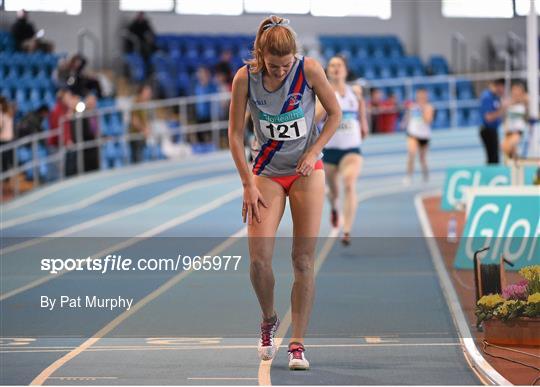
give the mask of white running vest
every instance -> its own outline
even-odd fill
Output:
[[[525,104],[521,103],[517,103],[519,104],[514,104],[508,107],[504,125],[505,131],[509,133],[521,131],[524,132],[528,127],[526,115],[527,111]]]
[[[431,127],[425,121],[421,110],[418,104],[414,103],[409,107],[409,119],[407,129],[408,134],[419,139],[429,139],[431,136]]]
[[[342,111],[342,120],[335,133],[325,147],[327,149],[346,149],[359,147],[362,141],[361,137],[359,117],[359,101],[351,86],[346,85],[345,89],[345,93],[342,97],[337,90],[335,93]]]

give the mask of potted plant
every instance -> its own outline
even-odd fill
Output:
[[[510,285],[503,289],[502,294],[492,294],[481,297],[477,303],[475,311],[478,324],[482,323],[485,331],[485,340],[494,344],[540,346],[540,265],[535,265],[522,268],[519,273],[524,279],[516,284]]]

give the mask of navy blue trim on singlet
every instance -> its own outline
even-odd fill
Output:
[[[292,82],[288,92],[287,97],[294,93],[299,94],[302,98],[306,85],[306,81],[304,71],[304,58],[302,57],[298,66]],[[289,98],[286,98],[282,107],[280,115],[286,112],[289,106]],[[297,84],[300,77],[302,78],[302,83],[298,86]],[[301,102],[301,97],[300,100]]]
[[[257,164],[257,162],[261,155],[263,155],[266,148],[272,145],[274,145],[274,149],[269,153],[266,159],[262,164],[255,172],[259,176],[268,164],[269,164],[276,152],[280,150],[283,145],[284,141],[278,141],[270,139],[268,142],[264,144],[255,162],[254,163],[255,167]]]

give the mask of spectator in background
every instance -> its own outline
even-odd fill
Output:
[[[226,71],[216,71],[214,78],[216,82],[217,92],[222,93],[230,93],[232,85],[228,81],[228,76]],[[228,98],[219,101],[219,120],[222,121],[228,120],[229,108],[230,102]],[[228,126],[226,125],[222,127],[221,126],[219,131],[220,143],[220,148],[228,148],[228,134],[227,132]]]
[[[28,20],[28,12],[24,10],[20,10],[17,14],[17,19],[10,29],[15,42],[15,49],[18,51],[33,52],[37,50],[47,52],[53,52],[53,47],[52,43],[41,39],[40,34],[43,35],[43,29],[36,34],[35,26]]]
[[[19,122],[16,127],[17,138],[20,138],[42,132],[45,128],[44,126],[47,119],[49,115],[49,107],[45,104],[37,109],[26,114]]]
[[[482,94],[480,98],[480,113],[482,123],[480,129],[480,134],[485,150],[488,164],[499,164],[499,143],[498,128],[501,123],[506,111],[506,106],[501,103],[501,98],[504,94],[505,83],[505,79],[497,79],[490,82],[488,87]]]
[[[218,93],[226,93],[231,92],[231,87],[232,85],[228,82],[227,78],[227,74],[223,72],[216,72],[215,77],[214,76],[215,81],[216,89]],[[229,101],[225,99],[220,103],[219,115],[219,119],[228,119]]]
[[[194,89],[194,93],[197,97],[201,97],[212,94],[217,93],[218,89],[215,83],[211,79],[211,75],[209,69],[205,67],[199,67],[197,71],[197,77]],[[201,124],[210,122],[212,118],[212,104],[210,101],[201,99],[197,100],[195,107],[197,123]],[[198,132],[197,133],[197,140],[202,143],[210,141],[210,131]]]
[[[8,101],[4,96],[0,95],[0,146],[6,145],[10,143],[14,140],[14,112],[13,108]],[[13,167],[13,150],[3,151],[1,155],[2,168],[2,172],[5,172]]]
[[[51,130],[60,128],[61,120],[63,123],[61,130],[63,142],[59,141],[58,135],[56,135],[49,137],[49,145],[55,147],[66,147],[65,166],[65,176],[70,176],[76,174],[77,170],[76,152],[71,149],[74,144],[74,135],[72,122],[76,106],[80,99],[69,90],[67,89],[60,89],[57,95],[57,100],[55,105],[49,116],[49,126]]]
[[[34,25],[28,20],[28,14],[25,10],[21,10],[17,12],[17,19],[11,28],[11,32],[13,36],[15,43],[15,49],[18,51],[34,51],[36,46],[35,37],[36,33]]]
[[[143,159],[143,154],[146,142],[151,132],[150,121],[148,115],[148,111],[145,109],[134,109],[131,113],[131,118],[129,130],[130,135],[131,163],[140,163]],[[143,84],[139,89],[134,101],[135,104],[144,103],[150,101],[152,98],[152,90],[149,84]]]
[[[86,73],[85,69],[87,62],[86,58],[81,54],[75,54],[68,60],[62,61],[58,67],[56,78],[61,87],[67,87],[75,94],[81,97],[84,97],[90,93],[95,94],[100,98],[102,97],[101,87],[97,79]]]
[[[147,75],[150,75],[153,71],[151,61],[151,55],[156,51],[155,38],[155,33],[151,24],[144,12],[138,12],[132,22],[128,26],[127,28],[130,34],[137,40],[141,55],[145,63],[146,71]],[[129,39],[125,39],[125,52],[129,53],[133,52],[137,49]]]
[[[223,78],[224,82],[228,84],[229,92],[232,88],[232,76],[233,78],[232,69],[232,52],[229,50],[224,50],[221,54],[220,58],[220,62],[217,63],[215,67],[215,73],[217,78],[219,76]]]
[[[380,110],[382,102],[382,93],[380,89],[376,88],[372,88],[370,91],[370,101],[368,107],[370,118],[370,129],[371,133],[379,133],[378,123],[378,119],[380,114]]]
[[[85,142],[96,140],[99,136],[99,121],[97,116],[92,116],[83,118],[82,132],[83,140]],[[84,149],[83,153],[84,167],[84,171],[87,172],[99,169],[99,154],[97,145],[90,145]],[[95,111],[97,106],[97,97],[90,93],[85,99],[85,113],[90,113]]]
[[[389,91],[387,99],[379,103],[379,113],[376,119],[376,126],[379,133],[391,133],[395,131],[396,125],[399,118],[399,109],[396,98],[394,93],[390,92]]]
[[[525,132],[529,128],[528,119],[528,96],[525,85],[522,81],[517,81],[512,84],[510,98],[508,102],[508,107],[504,122],[504,138],[501,147],[506,157],[512,159],[518,157],[518,146]]]

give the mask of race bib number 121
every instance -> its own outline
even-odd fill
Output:
[[[273,116],[263,112],[260,112],[259,117],[261,130],[267,138],[269,138],[280,141],[288,141],[297,139],[305,136],[307,132],[307,126],[302,108],[299,107],[293,111]]]

